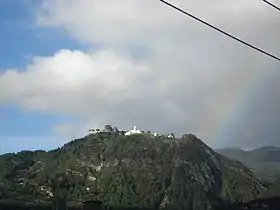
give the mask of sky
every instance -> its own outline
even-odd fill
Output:
[[[280,145],[280,128],[280,97],[279,92],[280,62],[253,50],[179,13],[156,0],[12,0],[8,1],[0,0],[0,153],[15,152],[22,150],[53,149],[75,138],[84,136],[90,128],[102,127],[106,124],[115,125],[122,129],[130,129],[135,125],[142,130],[151,130],[156,132],[181,134],[186,133],[194,133],[206,143],[215,148],[230,147],[253,148],[265,145]],[[206,0],[170,0],[170,2],[227,31],[275,55],[280,57],[280,13],[260,0],[214,0],[210,2]],[[280,5],[280,0],[274,0],[273,3]]]

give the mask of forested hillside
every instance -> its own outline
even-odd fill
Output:
[[[265,147],[261,147],[253,150],[245,151],[241,149],[232,148],[234,149],[229,148],[217,150],[217,152],[229,158],[238,160],[245,164],[248,167],[254,172],[257,177],[264,181],[270,181],[268,182],[274,181],[279,174],[280,176],[280,147],[266,146]]]
[[[148,133],[138,135],[124,136],[122,132],[111,131],[111,132],[94,134],[69,142],[62,147],[52,151],[23,151],[16,154],[6,154],[0,157],[1,198],[5,200],[22,200],[34,202],[46,201],[54,197],[79,200],[96,199],[101,200],[109,205],[116,205],[146,207],[157,209],[169,208],[196,210],[213,209],[225,203],[245,202],[252,200],[267,190],[253,174],[249,169],[239,162],[228,159],[217,153],[192,134],[186,135],[180,138],[169,138],[165,136],[154,136]]]

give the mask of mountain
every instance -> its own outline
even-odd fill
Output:
[[[247,166],[261,179],[267,181],[274,181],[277,174],[280,174],[280,147],[266,146],[252,150],[248,151],[241,150],[243,149],[233,148],[229,148],[217,150],[217,152],[229,158],[238,160],[242,162]]]
[[[47,201],[54,197],[71,200],[72,199],[79,200],[98,199],[109,205],[145,207],[155,209],[175,209],[201,210],[216,209],[229,203],[246,202],[254,199],[266,189],[247,167],[240,162],[229,159],[217,153],[195,136],[191,134],[185,135],[181,138],[169,138],[165,136],[155,136],[148,134],[124,136],[123,132],[113,131],[104,133],[93,134],[70,142],[60,148],[50,151],[24,151],[14,154],[7,154],[0,156],[0,193],[2,200],[19,200],[29,202]]]

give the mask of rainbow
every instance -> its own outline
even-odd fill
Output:
[[[245,69],[240,74],[235,71],[231,71],[228,75],[227,79],[224,80],[220,86],[224,88],[219,89],[218,96],[214,99],[218,99],[211,105],[207,106],[203,112],[202,118],[199,121],[199,131],[206,131],[205,133],[197,134],[203,139],[210,145],[216,147],[220,145],[225,143],[229,144],[229,138],[228,138],[233,130],[238,124],[242,123],[243,119],[245,108],[252,105],[254,94],[256,89],[264,82],[267,71],[265,71],[264,63],[257,62],[250,60],[250,65],[249,64],[246,66],[250,66],[250,70]],[[226,86],[227,92],[225,89]]]

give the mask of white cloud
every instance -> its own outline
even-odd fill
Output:
[[[83,41],[94,43],[101,42],[112,44],[130,44],[133,42],[142,42],[151,44],[156,41],[164,41],[171,42],[165,38],[173,39],[181,37],[180,41],[194,26],[197,31],[199,28],[198,24],[189,18],[168,7],[157,0],[102,0],[84,0],[80,1],[70,0],[46,0],[39,14],[38,24],[45,26],[52,26],[61,28],[67,31],[71,35]],[[258,16],[265,14],[269,9],[261,1],[247,0],[240,0],[236,1],[224,0],[215,0],[209,3],[204,0],[192,1],[173,0],[172,3],[186,9],[186,10],[220,24],[225,25],[229,23],[244,21],[252,21]],[[262,22],[262,18],[258,17],[258,20]],[[246,19],[243,18],[246,13]]]
[[[229,108],[248,93],[247,84],[259,78],[267,72],[277,75],[268,69],[276,67],[274,61],[198,23],[155,0],[45,0],[38,12],[38,27],[54,27],[64,31],[70,36],[91,46],[99,43],[104,47],[101,51],[89,52],[62,50],[49,57],[37,57],[23,70],[8,70],[0,76],[0,102],[15,103],[28,109],[70,114],[81,117],[80,125],[57,125],[56,131],[80,133],[83,126],[86,131],[89,127],[109,123],[116,124],[123,128],[136,124],[145,129],[154,129],[165,132],[195,132],[210,144],[216,143],[214,138],[220,130],[220,124],[233,112]],[[271,52],[280,55],[279,48],[276,44],[280,33],[279,26],[280,18],[278,13],[260,1],[250,0],[216,0],[209,2],[205,0],[189,1],[175,0],[171,2],[222,28],[239,36]],[[145,49],[141,59],[131,56],[141,49]],[[265,132],[266,128],[258,128],[258,132]],[[248,113],[248,124],[254,124],[251,120]],[[242,141],[235,144],[247,144]]]
[[[112,104],[117,103],[124,100],[128,97],[138,97],[137,92],[137,86],[141,86],[140,81],[150,77],[149,68],[139,61],[134,60],[130,57],[115,53],[114,51],[106,50],[95,53],[87,53],[79,51],[62,50],[53,56],[49,57],[35,57],[32,62],[24,71],[8,70],[0,76],[0,101],[5,101],[17,103],[26,108],[57,112],[63,112],[76,114],[83,110],[86,112],[94,110],[98,111],[105,104],[99,104],[99,101]]]

